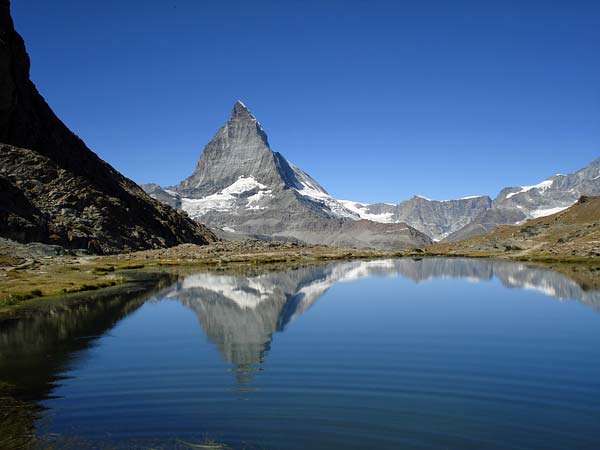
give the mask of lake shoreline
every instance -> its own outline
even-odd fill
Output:
[[[102,256],[78,256],[70,255],[16,258],[5,255],[0,270],[0,322],[29,315],[32,311],[46,302],[61,299],[76,301],[80,298],[98,297],[102,295],[110,295],[136,285],[157,283],[170,271],[208,270],[215,271],[241,271],[290,268],[345,260],[387,258],[406,256],[398,252],[385,252],[368,249],[344,249],[322,246],[310,246],[287,243],[266,243],[251,241],[247,242],[222,242],[206,246],[186,244],[171,248]]]
[[[169,248],[103,256],[49,256],[41,258],[22,258],[4,259],[0,284],[0,322],[28,316],[56,301],[66,300],[72,302],[87,301],[133,289],[149,290],[174,271],[179,273],[202,270],[236,272],[275,270],[340,261],[382,259],[409,257],[416,258],[467,258],[508,260],[551,269],[563,273],[587,288],[600,289],[600,258],[565,255],[547,255],[525,254],[521,252],[476,252],[436,251],[427,247],[401,251],[384,251],[369,249],[349,249],[291,243],[251,241],[229,241],[203,246],[187,244]]]

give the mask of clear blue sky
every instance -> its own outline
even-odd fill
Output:
[[[55,111],[99,155],[135,181],[171,185],[190,175],[204,146],[227,119],[236,99],[243,99],[265,127],[273,148],[307,171],[337,197],[365,201],[398,202],[418,193],[437,200],[485,193],[494,196],[505,185],[535,184],[551,174],[573,172],[600,155],[600,1],[560,1],[284,1],[104,0],[13,0],[13,17],[32,57],[32,78]]]

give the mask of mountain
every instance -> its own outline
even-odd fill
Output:
[[[418,195],[396,205],[385,203],[368,204],[349,201],[342,201],[343,205],[363,218],[386,223],[394,223],[403,222],[425,233],[435,240],[440,240],[468,224],[478,215],[492,206],[492,200],[487,196],[475,196],[452,200],[432,200]]]
[[[557,174],[535,185],[503,188],[494,201],[490,210],[484,211],[477,216],[468,224],[445,238],[446,242],[458,241],[479,234],[491,232],[499,225],[513,225],[527,220],[550,215],[565,209],[576,203],[581,195],[594,196],[600,195],[600,157],[582,169],[574,173],[566,175]]]
[[[530,219],[549,215],[560,211],[574,204],[583,195],[596,196],[600,195],[600,157],[584,168],[572,174],[565,175],[557,174],[535,185],[527,186],[512,187],[503,189],[493,203],[493,208],[516,209],[522,210]]]
[[[462,240],[475,235],[487,233],[493,231],[498,225],[505,224],[514,224],[519,223],[527,219],[526,213],[518,209],[490,208],[480,213],[470,222],[458,230],[445,237],[441,242],[453,242]]]
[[[600,196],[592,197],[582,196],[576,203],[566,209],[554,214],[529,220],[523,224],[512,226],[500,226],[490,233],[470,237],[462,241],[435,244],[427,248],[427,252],[437,254],[441,253],[467,255],[514,255],[524,257],[532,256],[539,257],[554,257],[558,255],[562,257],[600,257]]]
[[[418,196],[397,205],[381,203],[367,204],[357,202],[341,201],[345,206],[358,213],[361,217],[383,222],[403,222],[427,234],[435,240],[446,242],[454,242],[473,236],[490,232],[500,225],[513,225],[534,218],[546,216],[563,210],[574,204],[581,195],[600,195],[600,157],[584,168],[572,174],[553,176],[535,185],[504,188],[493,201],[487,196],[477,196],[454,200],[437,201]]]
[[[581,195],[600,195],[600,157],[584,168],[572,174],[553,176],[535,185],[504,188],[493,201],[487,196],[475,196],[454,200],[432,200],[418,195],[397,205],[386,203],[369,204],[344,200],[340,201],[345,207],[365,219],[386,223],[403,222],[425,233],[436,241],[453,242],[477,235],[492,232],[498,225],[513,225],[534,218],[546,216],[563,210],[574,204]]]
[[[84,248],[97,253],[107,253],[169,246],[187,242],[203,244],[216,239],[212,232],[173,209],[152,199],[139,187],[101,159],[61,122],[39,93],[29,77],[30,62],[22,37],[14,30],[9,0],[0,0],[0,188],[0,235],[22,241],[37,241],[61,245],[68,248]]]
[[[150,195],[170,205],[181,208],[192,217],[215,228],[251,236],[266,236],[277,239],[295,239],[309,243],[325,244],[344,247],[405,248],[431,243],[430,237],[403,223],[382,223],[364,219],[327,193],[323,187],[302,170],[288,162],[280,153],[271,150],[266,133],[260,124],[243,103],[239,101],[234,105],[231,117],[206,146],[192,175],[175,186],[164,189],[156,185],[143,186]]]
[[[341,246],[400,248],[414,245],[421,240],[429,238],[435,241],[455,241],[491,231],[501,224],[513,224],[559,211],[573,204],[580,195],[597,195],[600,191],[600,158],[575,174],[554,176],[536,185],[504,188],[493,202],[489,196],[473,196],[451,200],[432,200],[418,195],[400,203],[367,203],[333,198],[320,184],[306,173],[286,160],[280,153],[272,151],[266,133],[259,122],[242,102],[238,101],[234,106],[231,117],[205,148],[192,175],[177,185],[167,188],[152,184],[142,186],[152,197],[173,207],[184,210],[192,217],[217,229],[217,233],[224,237],[252,237],[262,239],[295,240]]]

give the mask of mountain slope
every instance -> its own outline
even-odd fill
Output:
[[[468,238],[458,242],[434,244],[426,249],[429,253],[460,254],[511,254],[521,256],[531,255],[542,256],[585,257],[600,257],[600,197],[589,197],[583,196],[572,206],[560,212],[548,216],[532,219],[521,225],[513,226],[500,226],[493,232]]]
[[[246,235],[257,236],[267,236],[273,239],[296,239],[304,242],[349,247],[400,248],[412,247],[432,242],[429,237],[403,223],[380,223],[368,220],[360,220],[360,216],[329,195],[322,186],[300,169],[291,164],[280,154],[271,150],[266,134],[259,123],[242,102],[238,102],[234,105],[231,117],[206,146],[192,175],[177,185],[163,189],[156,185],[144,185],[150,195],[166,203],[180,207],[192,217],[210,226]]]
[[[522,210],[530,218],[540,217],[554,213],[573,205],[581,195],[595,196],[600,195],[600,157],[582,169],[574,173],[566,175],[557,174],[535,185],[529,186],[512,187],[503,189],[493,203],[494,208],[517,209]]]
[[[0,184],[4,187],[0,199],[0,235],[25,241],[36,240],[72,248],[83,248],[102,253],[167,246],[185,242],[202,244],[216,239],[209,230],[146,195],[141,188],[104,162],[58,119],[29,78],[30,63],[22,38],[14,29],[8,0],[0,0],[0,143],[6,144],[0,148]]]
[[[526,214],[518,209],[491,208],[483,211],[473,218],[473,220],[458,230],[445,237],[441,242],[453,242],[465,239],[469,237],[490,232],[494,230],[498,225],[515,224],[523,221],[527,219]]]
[[[446,237],[444,242],[455,242],[476,235],[491,232],[499,225],[513,225],[528,219],[547,216],[563,210],[574,204],[581,195],[595,196],[600,195],[600,157],[585,167],[572,174],[565,175],[557,174],[535,185],[503,188],[492,204],[492,208],[479,214],[468,224]]]

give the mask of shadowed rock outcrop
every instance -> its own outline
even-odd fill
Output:
[[[23,40],[14,28],[8,0],[0,0],[0,144],[0,184],[3,188],[0,197],[0,235],[24,241],[38,241],[62,245],[68,248],[85,248],[98,253],[106,253],[169,246],[187,242],[203,244],[216,239],[207,228],[194,222],[171,208],[152,199],[136,184],[122,175],[90,150],[83,141],[68,129],[52,111],[29,78],[30,63]]]

